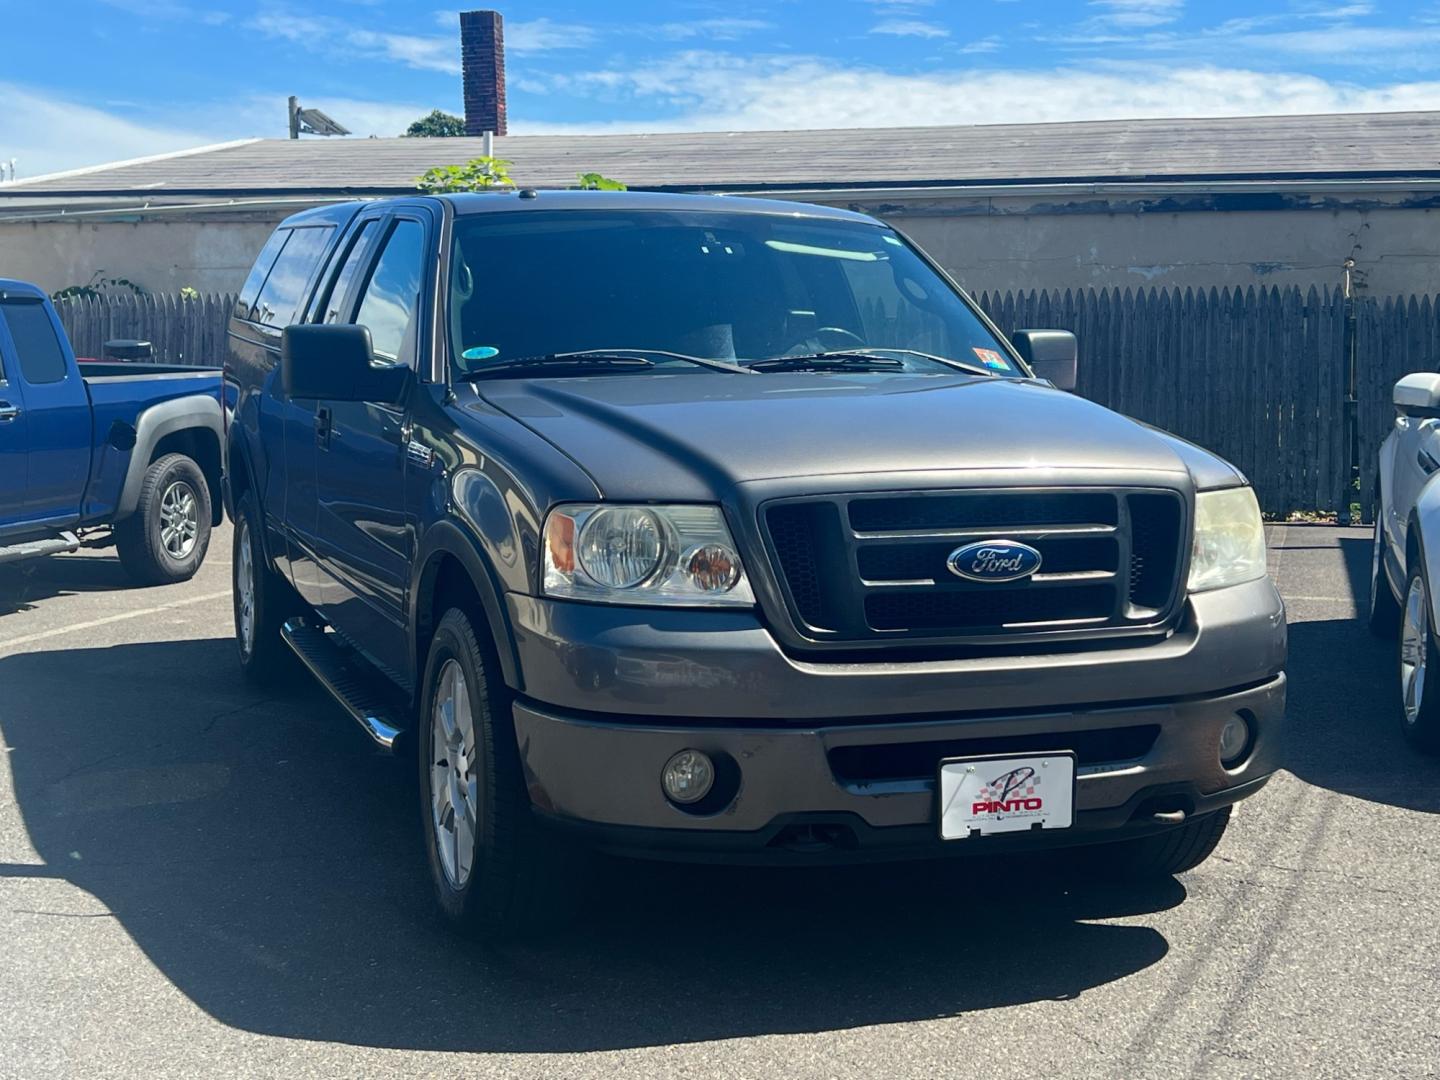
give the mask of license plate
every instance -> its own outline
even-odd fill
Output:
[[[1072,752],[1065,751],[1046,754],[1021,754],[979,758],[946,759],[939,768],[940,832],[943,840],[956,840],[973,836],[1044,829],[1064,829],[1074,824],[1075,758]]]

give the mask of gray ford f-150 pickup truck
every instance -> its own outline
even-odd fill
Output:
[[[1259,789],[1276,767],[1285,701],[1283,605],[1266,572],[1261,514],[1243,475],[1208,452],[1074,396],[1076,340],[1064,331],[1020,331],[1011,342],[902,234],[862,214],[781,202],[697,196],[522,191],[356,203],[304,212],[284,222],[261,254],[234,312],[226,377],[237,402],[228,448],[227,500],[235,520],[235,612],[240,663],[252,678],[274,678],[297,654],[380,746],[414,750],[429,867],[440,906],[458,925],[495,935],[523,928],[570,888],[565,853],[586,846],[643,856],[778,862],[992,853],[1070,844],[1137,873],[1172,874],[1200,863],[1222,837],[1233,803]]]

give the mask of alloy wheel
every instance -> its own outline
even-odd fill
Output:
[[[434,838],[441,865],[449,884],[456,890],[464,889],[471,875],[478,825],[478,791],[475,723],[470,695],[463,669],[456,659],[447,659],[439,672],[431,717],[430,789]]]
[[[188,482],[178,479],[166,489],[161,499],[160,512],[160,536],[162,544],[170,558],[178,561],[187,558],[195,548],[199,532],[198,501],[194,490]]]
[[[1423,576],[1417,574],[1411,581],[1404,606],[1400,654],[1400,673],[1402,696],[1407,724],[1413,725],[1418,719],[1424,695],[1429,639],[1428,592]]]
[[[238,527],[239,531],[237,547],[236,578],[236,589],[238,605],[238,626],[241,648],[247,658],[253,649],[255,632],[255,589],[254,560],[252,555],[248,522],[242,519]]]

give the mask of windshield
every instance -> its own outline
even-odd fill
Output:
[[[775,214],[607,210],[474,214],[455,220],[450,282],[452,350],[463,375],[507,361],[587,351],[650,350],[746,365],[788,357],[865,353],[889,362],[785,364],[783,371],[877,371],[955,375],[945,359],[1006,378],[1026,375],[971,308],[892,230],[861,222],[809,220]],[[715,369],[656,355],[644,366],[595,365],[597,373],[646,371],[704,373]],[[544,377],[546,369],[536,365],[524,377]]]

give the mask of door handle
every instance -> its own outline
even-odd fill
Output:
[[[17,419],[21,414],[20,408],[6,401],[0,401],[0,423],[8,423]]]
[[[317,444],[322,448],[328,448],[333,428],[331,408],[322,406],[317,408],[314,420],[314,427]]]

